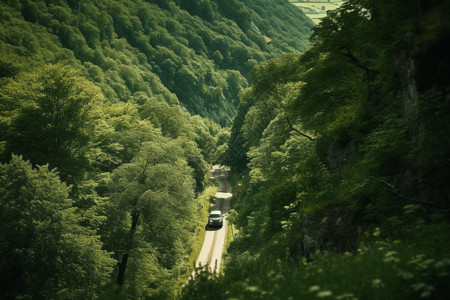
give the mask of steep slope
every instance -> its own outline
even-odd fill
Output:
[[[292,52],[306,50],[312,23],[298,10],[293,10],[288,2],[264,1],[173,1],[169,0],[147,1],[130,1],[104,0],[95,2],[74,0],[68,1],[28,1],[11,0],[1,3],[0,55],[2,64],[11,64],[14,69],[22,69],[47,63],[66,61],[82,70],[85,76],[97,84],[110,101],[139,102],[142,96],[158,98],[172,104],[179,103],[190,112],[208,117],[224,125],[230,124],[235,112],[239,91],[248,86],[250,71],[255,63],[266,60],[286,51]],[[267,45],[262,34],[271,36],[272,42]]]
[[[257,65],[253,70],[251,87],[241,94],[241,99],[229,142],[227,161],[237,173],[232,202],[233,220],[239,232],[227,250],[227,260],[223,278],[212,280],[205,274],[184,290],[184,299],[193,299],[199,294],[218,299],[311,299],[315,298],[352,299],[447,299],[450,273],[450,243],[448,238],[450,214],[450,143],[448,137],[450,130],[450,60],[448,55],[450,42],[450,4],[445,1],[348,0],[339,8],[329,13],[313,31],[313,47],[301,54],[285,54],[275,59]]]
[[[194,236],[205,227],[198,218],[202,205],[197,194],[210,183],[208,164],[226,149],[227,130],[216,124],[229,125],[235,113],[239,92],[248,86],[253,65],[286,51],[297,52],[306,49],[311,25],[298,10],[298,19],[287,22],[282,7],[290,4],[277,4],[272,15],[262,17],[243,2],[232,1],[52,0],[5,0],[0,3],[0,214],[1,260],[0,298],[55,299],[174,299],[179,291],[178,276],[192,245]],[[272,42],[267,44],[264,35],[270,35]]]

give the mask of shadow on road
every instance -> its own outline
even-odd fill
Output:
[[[222,226],[209,226],[208,224],[206,225],[205,226],[205,230],[208,231],[217,231],[223,228],[223,224]]]

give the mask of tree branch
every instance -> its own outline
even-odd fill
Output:
[[[296,133],[312,141],[313,140],[315,140],[312,137],[305,134],[301,132],[295,128],[294,127],[290,121],[288,116],[285,113],[287,123],[290,129]]]
[[[375,71],[370,69],[367,67],[361,64],[359,60],[347,49],[347,52],[338,51],[337,53],[338,53],[346,57],[355,65],[359,68],[363,70],[368,74],[373,73],[375,73]]]
[[[284,114],[289,128],[293,131],[299,135],[304,137],[312,141],[313,140],[315,140],[312,137],[305,134],[296,129],[290,121],[290,120],[285,110],[282,106],[280,98],[278,93],[278,89],[277,86],[275,86],[274,91],[275,99],[276,99],[278,103],[277,108],[283,111]]]
[[[419,200],[402,195],[396,190],[395,185],[389,183],[383,180],[380,180],[380,182],[386,185],[391,189],[387,190],[389,191],[400,198],[403,199],[407,200],[411,202],[419,204],[428,205],[441,208],[444,208],[445,206],[440,205],[436,203],[424,201]]]

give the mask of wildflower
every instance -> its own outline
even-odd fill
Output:
[[[429,266],[430,264],[434,263],[434,259],[428,259],[424,261],[423,262],[423,266],[424,264],[425,268]]]
[[[359,254],[364,254],[367,250],[367,249],[363,244],[361,247],[356,250]]]
[[[358,300],[354,295],[350,293],[345,293],[347,294],[343,294],[336,297],[337,300]]]
[[[420,297],[423,298],[429,297],[431,293],[432,292],[428,290],[424,290],[421,294]]]
[[[344,251],[344,256],[347,257],[353,256],[352,255],[350,252],[346,251],[345,253]]]
[[[440,261],[436,262],[434,266],[437,271],[439,271],[438,276],[439,277],[444,277],[448,275],[448,274],[447,270],[450,265],[450,259],[447,258]]]
[[[411,264],[415,264],[418,270],[425,270],[429,268],[431,264],[432,264],[436,261],[433,259],[429,259],[421,260],[426,257],[424,256],[416,256],[413,260],[408,263]]]
[[[415,291],[418,291],[424,289],[426,287],[426,283],[422,282],[421,283],[413,284],[412,286]]]
[[[379,237],[381,232],[380,233],[380,228],[378,227],[377,226],[374,230],[373,234],[371,234],[375,237]]]
[[[327,290],[328,291],[321,291],[317,293],[317,297],[319,298],[323,298],[327,297],[332,296],[332,292]]]
[[[401,260],[399,259],[395,256],[398,253],[395,251],[390,251],[386,253],[384,258],[383,261],[386,262],[398,262]]]
[[[307,261],[306,257],[302,257],[301,261],[302,259],[302,262],[303,265],[308,265],[308,261]]]
[[[406,271],[400,270],[399,269],[398,273],[400,276],[401,277],[404,279],[410,279],[414,277],[414,274],[411,273]]]
[[[420,296],[421,298],[425,298],[430,296],[432,291],[434,290],[434,287],[430,286],[427,286],[421,294]]]
[[[407,263],[409,264],[417,264],[422,261],[425,257],[425,255],[423,254],[419,254],[415,256],[414,256],[412,260]]]
[[[434,287],[426,284],[427,283],[422,282],[421,283],[413,284],[412,287],[416,292],[421,291],[422,291],[420,296],[421,298],[425,298],[430,296],[432,291],[435,289]]]
[[[399,240],[395,240],[394,239],[393,244],[399,244],[402,242]]]
[[[446,258],[448,259],[444,259],[435,263],[434,267],[437,269],[440,269],[450,266],[450,259]]]
[[[372,282],[372,286],[375,288],[380,288],[384,286],[384,285],[381,280],[382,279],[374,279]]]
[[[259,291],[259,288],[256,286],[249,286],[245,288],[247,289],[246,290],[250,291],[251,292],[255,292]]]
[[[309,288],[309,292],[313,292],[318,291],[320,290],[320,286],[318,285],[314,285]]]

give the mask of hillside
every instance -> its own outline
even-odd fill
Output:
[[[148,1],[45,1],[2,1],[1,10],[0,56],[2,64],[11,64],[13,69],[23,70],[49,63],[64,61],[82,71],[83,75],[102,89],[103,94],[111,101],[139,102],[141,97],[153,97],[171,104],[180,104],[189,112],[213,119],[217,123],[229,125],[235,113],[239,91],[249,85],[250,72],[254,64],[274,57],[283,52],[295,52],[307,50],[312,23],[298,10],[293,10],[287,1],[254,0],[250,1],[174,1],[170,0]],[[266,44],[263,35],[271,36],[272,43]]]
[[[441,0],[346,0],[337,10],[329,11],[317,26],[288,0],[5,0],[0,3],[0,241],[0,299],[351,299],[447,299],[450,276],[450,139],[450,1]],[[232,195],[227,221],[226,249],[219,276],[194,268],[215,191],[209,167],[216,163],[229,166]],[[186,280],[196,270],[195,280]]]
[[[230,220],[237,233],[226,252],[223,275],[216,279],[204,273],[197,274],[195,281],[183,291],[183,299],[196,299],[196,294],[213,299],[447,299],[450,274],[450,243],[448,237],[450,226],[449,172],[450,168],[450,62],[449,58],[450,6],[448,1],[411,1],[349,0],[326,16],[313,30],[312,47],[302,54],[286,54],[258,65],[253,69],[251,86],[242,93],[223,162],[234,170]]]
[[[218,160],[226,148],[229,131],[221,126],[230,125],[236,112],[239,93],[250,85],[252,66],[287,52],[298,53],[308,47],[312,24],[299,10],[293,10],[287,1],[257,0],[248,1],[226,0],[203,1],[141,0],[59,1],[8,0],[0,2],[0,240],[0,299],[175,299],[193,267],[189,259],[195,256],[196,241],[204,230],[204,222],[213,188],[209,178],[209,165]]]

